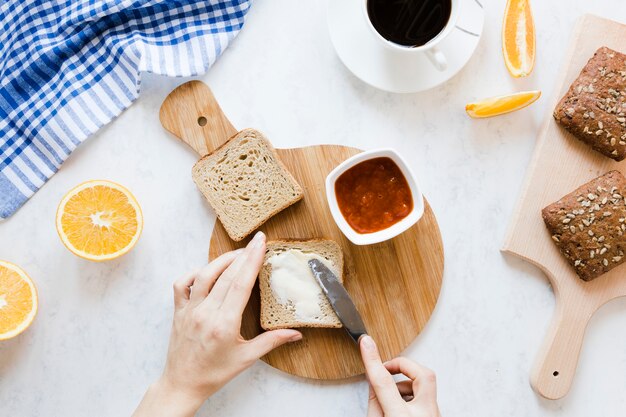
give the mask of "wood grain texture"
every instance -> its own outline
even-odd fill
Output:
[[[345,237],[334,223],[326,202],[324,184],[325,176],[339,163],[360,151],[356,149],[339,146],[327,145],[293,149],[278,149],[279,156],[306,192],[304,199],[274,217],[261,227],[269,239],[290,238],[296,239],[327,238],[338,241],[345,256],[344,283],[361,314],[369,334],[377,341],[384,361],[396,356],[416,337],[427,322],[436,303],[440,289],[443,271],[443,247],[435,216],[427,202],[424,216],[416,225],[395,239],[377,245],[355,246]],[[262,360],[293,375],[319,379],[340,379],[360,374],[364,372],[356,345],[343,329],[301,329],[304,336],[303,341],[286,345],[273,351]],[[242,335],[249,339],[262,332],[259,319],[260,310],[258,289],[255,289],[244,315]],[[211,240],[210,260],[229,250],[245,246],[246,242],[237,243],[230,240],[221,224],[217,224]]]
[[[626,295],[626,265],[619,266],[602,276],[590,282],[581,281],[554,244],[541,218],[541,209],[594,178],[614,169],[626,174],[626,161],[616,162],[596,152],[572,136],[557,124],[551,113],[588,60],[599,47],[604,46],[625,53],[626,26],[609,20],[586,14],[579,19],[575,27],[560,80],[557,84],[549,110],[539,135],[519,201],[512,219],[502,251],[516,255],[538,266],[547,276],[554,290],[556,301],[556,311],[542,347],[539,352],[531,376],[531,384],[538,393],[547,399],[559,399],[567,394],[574,377],[587,324],[597,309],[610,300]]]
[[[193,149],[198,155],[203,156],[216,149],[237,132],[222,110],[209,87],[200,81],[195,80],[183,84],[172,91],[166,98],[160,107],[159,119],[164,128]]]
[[[344,282],[362,316],[369,332],[378,343],[384,361],[397,355],[409,345],[425,326],[436,304],[443,278],[443,246],[435,215],[426,201],[424,216],[416,225],[393,240],[370,246],[356,246],[349,242],[335,225],[326,202],[324,179],[336,165],[361,150],[337,145],[323,145],[293,149],[277,149],[280,158],[304,189],[304,199],[276,215],[261,227],[269,239],[290,238],[298,239],[315,238],[331,238],[341,245],[345,257]],[[302,329],[304,336],[302,341],[278,348],[262,359],[269,364],[290,374],[317,379],[340,379],[364,373],[357,347],[343,329]],[[178,87],[164,100],[160,115],[164,127],[190,146],[201,156],[222,144],[235,130],[223,114],[208,87],[200,82],[195,81]],[[262,332],[260,325],[260,298],[257,284],[243,315],[242,334],[247,340]],[[209,259],[213,259],[223,253],[246,245],[249,239],[235,243],[228,236],[220,222],[216,223],[210,243]],[[201,127],[196,120],[204,116],[209,123]]]

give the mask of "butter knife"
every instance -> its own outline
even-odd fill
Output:
[[[368,333],[360,315],[351,298],[343,286],[338,280],[334,273],[318,259],[309,259],[308,264],[316,280],[332,306],[339,319],[353,340],[358,344],[360,337]]]

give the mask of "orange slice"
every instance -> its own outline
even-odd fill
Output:
[[[37,313],[38,305],[38,300],[36,288],[31,280],[23,270],[17,266],[8,262],[0,260],[0,340],[4,340],[12,338],[20,334],[30,326]]]
[[[134,196],[127,189],[120,185],[109,181],[99,180],[84,182],[68,192],[64,197],[58,207],[56,219],[57,230],[62,241],[69,250],[78,256],[93,261],[103,261],[116,258],[128,252],[137,243],[143,227],[143,219],[140,207]]]
[[[533,71],[535,60],[535,29],[531,10],[529,0],[508,0],[505,11],[502,33],[502,44],[504,60],[507,68],[513,77],[524,77],[529,75]]]
[[[521,92],[502,96],[487,98],[476,102],[470,103],[466,105],[466,111],[468,115],[474,118],[483,118],[495,116],[515,111],[526,107],[536,101],[541,95],[541,91],[537,90],[533,91]]]

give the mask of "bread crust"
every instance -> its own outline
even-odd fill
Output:
[[[602,46],[588,62],[555,109],[553,115],[557,122],[577,138],[590,146],[595,150],[612,159],[620,161],[626,158],[626,55]]]
[[[626,193],[626,179],[619,171],[611,171],[585,184],[542,210],[542,216],[554,242],[581,279],[589,282],[625,262],[624,252],[626,248],[626,207],[624,197]]]

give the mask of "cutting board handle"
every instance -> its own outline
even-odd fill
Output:
[[[565,396],[569,390],[575,374],[586,328],[590,319],[597,308],[592,306],[582,298],[574,297],[565,302],[557,302],[556,310],[550,327],[547,333],[542,347],[537,356],[535,366],[531,375],[531,384],[534,390],[545,398],[553,400],[559,399]]]
[[[207,155],[224,143],[237,132],[220,107],[209,87],[201,81],[194,80],[183,84],[172,91],[163,102],[160,109],[159,117],[163,127],[189,146],[201,156]]]

